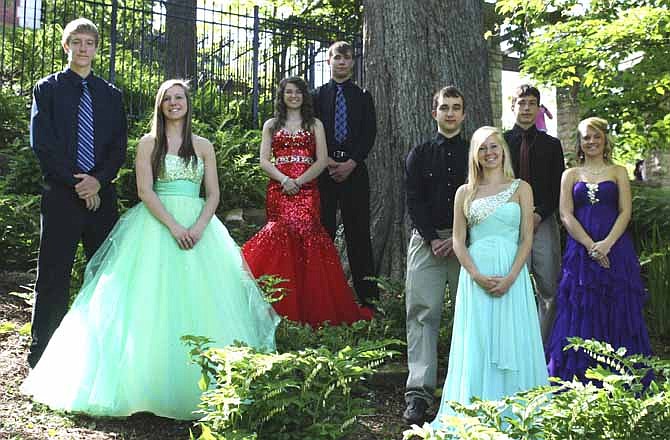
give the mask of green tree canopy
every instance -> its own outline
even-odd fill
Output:
[[[607,119],[619,139],[618,148],[620,158],[630,160],[653,148],[668,148],[670,135],[670,0],[665,0],[550,0],[498,0],[496,7],[510,30],[508,34],[510,44],[522,56],[522,71],[541,83],[557,87],[572,87],[578,90],[578,99],[584,116],[598,115]]]

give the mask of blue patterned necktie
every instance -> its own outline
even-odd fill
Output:
[[[348,133],[347,120],[347,106],[343,91],[343,85],[338,84],[335,102],[335,140],[338,144],[342,144],[346,138]]]
[[[94,133],[93,114],[92,101],[86,79],[82,83],[82,94],[80,99],[78,117],[78,132],[77,165],[82,171],[87,172],[91,170],[95,164],[94,141]]]

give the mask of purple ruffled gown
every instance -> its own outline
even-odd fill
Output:
[[[640,267],[630,234],[626,230],[612,247],[609,254],[610,269],[603,268],[589,257],[587,249],[568,235],[562,266],[562,275],[557,294],[557,315],[551,337],[546,349],[549,374],[569,381],[575,376],[584,381],[585,370],[595,362],[583,351],[563,350],[567,337],[576,336],[586,339],[594,339],[610,343],[614,347],[626,347],[628,354],[637,353],[647,355],[652,354],[643,315],[643,308],[646,298],[646,292],[640,276]],[[618,215],[618,187],[614,181],[606,181],[595,185],[579,181],[573,186],[574,215],[595,242],[605,238],[614,224]]]

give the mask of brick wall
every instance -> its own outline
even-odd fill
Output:
[[[12,25],[16,24],[16,5],[15,0],[0,0],[0,15],[2,18],[2,23],[6,25]]]

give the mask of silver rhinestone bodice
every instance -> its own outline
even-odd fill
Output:
[[[275,164],[280,165],[278,164],[293,163],[302,163],[311,164],[315,161],[312,157],[296,155],[289,155],[285,156],[282,156],[275,158]]]
[[[496,194],[489,196],[473,200],[469,208],[467,218],[468,224],[471,226],[480,223],[492,213],[502,204],[508,201],[512,195],[516,192],[520,182],[519,179],[515,179],[508,188]]]

